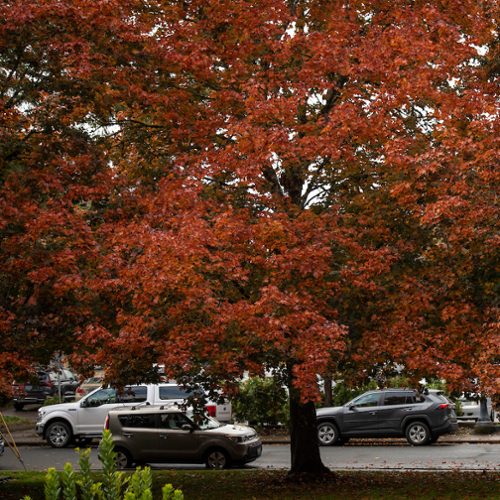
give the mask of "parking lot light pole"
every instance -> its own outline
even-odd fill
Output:
[[[487,398],[484,396],[482,396],[479,403],[480,405],[479,417],[474,428],[474,432],[480,434],[489,434],[495,432],[495,427],[494,423],[490,419],[488,414],[487,403]]]
[[[61,360],[61,356],[58,352],[55,357],[55,359],[54,364],[57,370],[57,374],[58,394],[58,404],[62,403],[61,384],[61,370],[63,366]]]

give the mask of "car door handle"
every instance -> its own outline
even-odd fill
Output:
[[[163,439],[168,439],[168,435],[160,434],[159,437]]]
[[[413,410],[413,408],[406,408],[402,411],[409,412]]]
[[[373,411],[368,413],[371,415],[376,415],[377,413],[377,411]]]
[[[123,436],[129,438],[131,438],[135,435],[131,433],[123,433]]]

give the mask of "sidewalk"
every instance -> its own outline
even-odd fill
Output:
[[[461,444],[500,444],[500,427],[498,427],[496,433],[485,435],[475,434],[473,431],[473,423],[459,423],[459,429],[456,434],[441,436],[436,445],[463,443]],[[29,427],[21,429],[11,430],[11,434],[17,446],[29,447],[30,446],[49,446],[47,442],[35,434],[34,428]],[[374,438],[372,439],[351,439],[346,446],[379,445],[394,446],[409,445],[405,439],[401,438],[380,439]],[[289,444],[290,440],[289,435],[283,431],[278,432],[261,433],[261,439],[264,444]],[[8,433],[1,431],[8,442],[12,442]],[[91,446],[97,446],[99,440],[95,438]]]

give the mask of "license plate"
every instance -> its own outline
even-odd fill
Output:
[[[32,388],[33,387],[29,385],[25,385],[27,386],[24,386],[25,390],[31,390]]]

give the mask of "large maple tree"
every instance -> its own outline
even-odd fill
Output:
[[[243,373],[273,372],[290,390],[292,472],[324,472],[316,439],[314,404],[319,398],[316,376],[337,369],[352,377],[397,361],[414,378],[434,373],[462,386],[481,376],[495,392],[497,239],[495,234],[497,157],[495,144],[497,84],[496,4],[492,2],[356,1],[113,1],[101,2],[40,0],[4,3],[1,16],[2,115],[1,276],[0,324],[6,341],[1,367],[7,380],[25,360],[47,360],[55,349],[68,353],[83,372],[96,362],[107,366],[109,381],[155,380],[154,363],[164,364],[167,374],[187,384],[197,382],[230,395]]]

